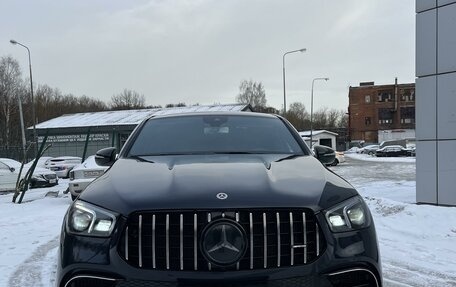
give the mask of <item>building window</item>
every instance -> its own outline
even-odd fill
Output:
[[[400,116],[401,124],[415,124],[415,107],[401,107],[400,110]]]
[[[413,89],[401,89],[400,92],[401,101],[410,102],[414,102],[415,100],[415,90]]]
[[[371,103],[371,96],[369,95],[365,95],[365,103]]]
[[[392,90],[379,90],[377,95],[378,99],[378,102],[389,102],[394,100],[394,98]]]
[[[367,126],[371,125],[371,117],[365,117],[365,125]]]
[[[384,108],[383,109],[379,109],[378,112],[379,123],[380,125],[391,124],[393,123],[393,110]]]

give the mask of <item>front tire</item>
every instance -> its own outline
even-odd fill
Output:
[[[339,163],[338,159],[336,158],[332,164],[330,165],[333,166],[337,166]]]

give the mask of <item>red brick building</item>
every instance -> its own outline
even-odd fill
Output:
[[[349,137],[351,141],[358,140],[363,140],[369,143],[375,143],[379,142],[379,131],[397,133],[399,139],[399,133],[403,133],[412,129],[414,135],[415,123],[415,83],[397,84],[397,78],[395,84],[387,85],[374,85],[374,82],[370,82],[360,83],[360,87],[349,87],[349,106],[348,110],[349,116]]]

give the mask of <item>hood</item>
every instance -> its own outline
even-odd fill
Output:
[[[89,185],[81,195],[80,199],[126,215],[136,211],[144,210],[199,209],[258,208],[279,207],[307,207],[316,211],[328,207],[357,194],[351,185],[327,169],[317,160],[311,156],[288,157],[284,155],[187,155],[185,156],[150,157],[139,159],[120,159],[102,176]],[[229,197],[223,201],[215,196],[221,192],[226,193]]]

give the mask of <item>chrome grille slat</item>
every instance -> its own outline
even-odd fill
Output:
[[[291,251],[290,249],[291,254],[290,259],[290,265],[293,266],[294,264],[294,237],[293,220],[293,213],[291,212],[289,213],[290,229],[290,243]]]
[[[236,222],[240,223],[239,222],[240,216],[239,217],[239,212],[236,212],[235,214],[235,218]],[[236,270],[239,270],[240,268],[240,264],[238,261],[236,264]]]
[[[250,246],[250,269],[254,269],[253,268],[254,250],[252,249],[254,248],[253,243],[253,214],[251,213],[249,213],[249,222]]]
[[[165,250],[166,252],[166,269],[169,270],[170,266],[170,256],[169,235],[169,214],[166,214],[166,236],[165,234],[166,238]]]
[[[179,249],[180,270],[183,270],[184,268],[184,263],[183,246],[183,214],[181,214],[180,215],[179,233],[180,244]]]
[[[128,236],[129,232],[129,228],[127,225],[125,233],[126,234],[125,237],[125,258],[128,262],[129,258],[129,234]]]
[[[280,220],[280,216],[279,212],[276,213],[277,231],[277,267],[280,267],[281,261],[281,235]]]
[[[142,215],[139,215],[139,219],[138,236],[138,263],[139,267],[142,267]]]
[[[153,268],[156,269],[156,232],[156,216],[157,215],[153,214],[152,219],[152,260]]]
[[[197,264],[198,266],[197,257],[197,251],[198,253],[197,244],[197,215],[195,212],[194,217],[193,229],[194,235],[194,239],[193,237],[194,243],[193,247],[194,249],[194,270],[196,271],[198,269]]]
[[[136,213],[129,217],[122,236],[122,240],[118,250],[122,258],[135,267],[145,269],[183,271],[217,271],[254,270],[309,264],[321,255],[327,245],[316,219],[311,210],[273,208],[268,210],[216,210],[206,211],[202,210],[158,211]],[[234,221],[244,229],[248,251],[239,261],[230,266],[223,267],[212,264],[200,253],[200,239],[201,233],[209,223],[223,219]]]
[[[307,237],[306,220],[306,216],[305,212],[302,213],[303,221],[303,236],[304,254],[304,264],[307,264]]]
[[[210,213],[208,213],[207,216],[208,223],[210,223],[212,219],[212,214]],[[208,263],[208,270],[211,271],[212,267],[211,263],[209,261]]]
[[[264,268],[267,268],[267,233],[267,220],[266,213],[263,213],[263,230],[264,248]]]
[[[317,257],[319,256],[320,252],[320,244],[319,240],[320,242],[319,233],[319,228],[318,223],[315,223],[316,237],[316,253]]]

